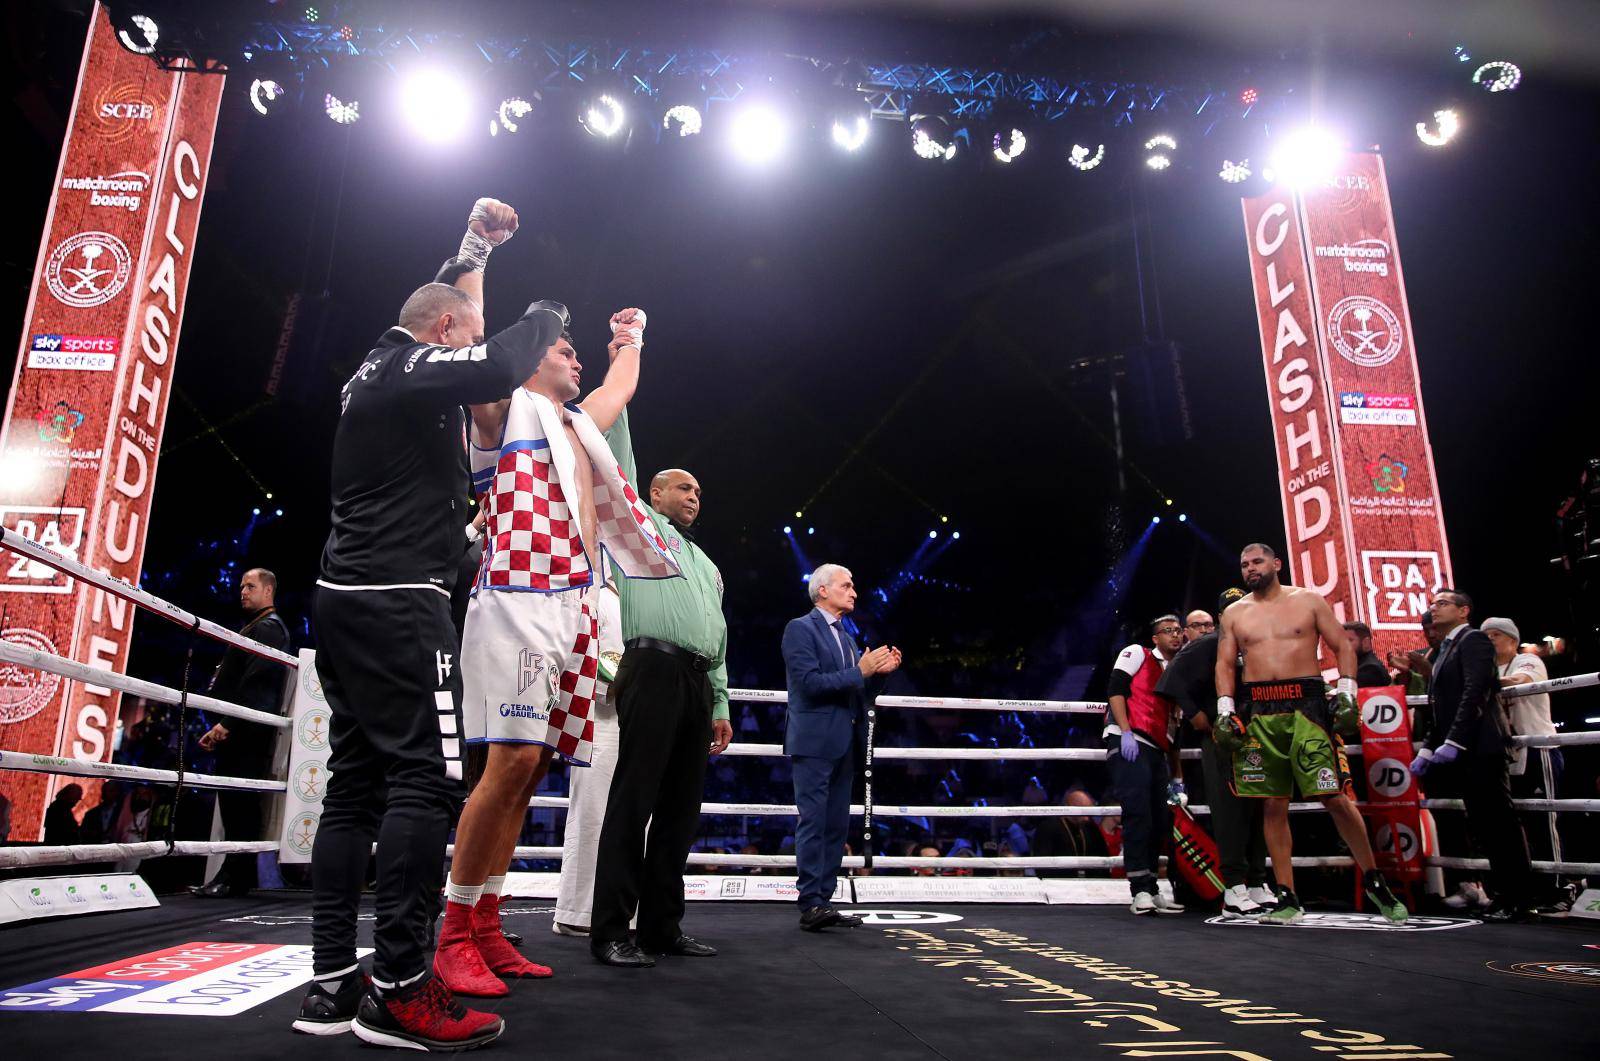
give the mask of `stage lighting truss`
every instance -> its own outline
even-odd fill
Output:
[[[580,125],[591,135],[604,139],[615,137],[625,129],[627,117],[626,108],[616,96],[609,93],[603,93],[594,97],[585,107],[580,116]]]
[[[489,122],[489,131],[491,136],[495,136],[502,132],[513,134],[520,130],[522,121],[533,111],[533,104],[523,97],[510,97],[503,100],[497,109],[496,114]]]
[[[1492,93],[1511,91],[1517,88],[1522,78],[1522,73],[1519,67],[1509,61],[1497,60],[1480,65],[1472,74],[1472,82]]]
[[[681,138],[697,135],[703,130],[703,117],[697,108],[689,104],[677,104],[667,109],[663,116],[662,123],[663,129]]]
[[[959,140],[956,133],[945,119],[936,115],[919,115],[913,117],[912,144],[914,152],[922,159],[950,161],[957,157]]]
[[[1250,178],[1252,174],[1248,158],[1236,162],[1224,159],[1218,175],[1221,180],[1227,183],[1234,184],[1242,183]]]
[[[143,14],[134,14],[124,19],[118,18],[117,38],[120,44],[127,50],[135,54],[144,55],[153,54],[160,36],[159,29],[153,18]]]
[[[324,100],[325,114],[338,125],[352,125],[358,121],[360,117],[358,100],[343,101],[331,93],[326,93]]]
[[[1076,170],[1083,172],[1087,172],[1096,168],[1103,162],[1105,155],[1105,144],[1100,144],[1092,152],[1088,147],[1080,144],[1074,144],[1070,150],[1068,157],[1069,164]]]
[[[271,116],[277,102],[283,98],[286,93],[281,84],[275,80],[258,78],[252,81],[249,90],[249,97],[252,108],[263,117]]]
[[[1157,172],[1167,170],[1172,164],[1171,153],[1176,151],[1177,143],[1174,137],[1165,133],[1154,136],[1145,142],[1144,147],[1147,153],[1145,163],[1148,168]]]
[[[1416,122],[1416,134],[1423,144],[1432,147],[1443,147],[1453,139],[1460,129],[1460,121],[1457,112],[1451,109],[1442,109],[1434,112],[1433,118],[1435,124],[1432,128],[1425,122]]]
[[[855,152],[864,145],[869,135],[870,123],[867,115],[857,115],[853,119],[837,118],[831,124],[831,138],[834,145],[847,152]]]
[[[1006,132],[996,132],[994,136],[993,147],[994,158],[1001,163],[1009,163],[1021,155],[1027,147],[1026,135],[1019,129],[1013,128]]]

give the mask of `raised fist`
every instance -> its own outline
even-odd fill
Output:
[[[642,350],[642,339],[646,321],[646,315],[642,309],[628,308],[613,314],[609,322],[613,337],[607,348],[613,359],[623,347],[633,346]]]
[[[469,230],[496,247],[510,239],[518,227],[517,213],[509,205],[492,198],[480,198],[473,206],[469,219]]]

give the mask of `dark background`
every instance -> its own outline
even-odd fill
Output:
[[[1282,518],[1238,194],[1213,176],[1231,128],[1183,127],[1178,168],[1153,178],[1138,171],[1129,131],[1102,134],[1121,161],[1085,175],[1067,168],[1059,138],[1082,126],[1028,127],[1035,140],[1017,166],[925,164],[909,152],[905,126],[877,121],[859,157],[807,143],[771,172],[753,173],[727,161],[712,137],[658,144],[648,123],[621,150],[586,138],[553,99],[519,136],[432,149],[399,130],[375,88],[355,128],[335,127],[313,102],[270,122],[253,115],[237,77],[224,98],[144,562],[149,588],[220,619],[235,615],[237,573],[256,563],[275,569],[298,641],[315,642],[303,619],[328,518],[327,466],[338,388],[411,291],[454,249],[472,200],[492,194],[518,207],[523,227],[488,272],[489,326],[508,324],[532,297],[566,301],[590,386],[603,372],[606,314],[632,304],[651,314],[645,374],[632,414],[641,467],[687,466],[706,488],[700,540],[726,576],[732,683],[770,687],[781,681],[778,630],[807,606],[784,526],[794,526],[807,560],[851,565],[872,613],[861,616],[870,641],[895,640],[908,650],[903,685],[930,693],[1028,697],[1100,695],[1090,676],[1131,633],[1123,624],[1210,602],[1233,578],[1238,544],[1282,540]],[[1527,637],[1575,632],[1554,556],[1553,513],[1592,451],[1589,282],[1581,280],[1595,222],[1595,87],[1531,66],[1519,91],[1491,97],[1469,87],[1446,47],[1387,50],[1415,27],[1375,24],[1363,50],[1342,53],[1309,35],[1228,45],[1166,33],[1114,32],[1022,14],[961,17],[896,5],[862,14],[808,14],[798,5],[452,5],[452,18],[542,19],[540,32],[674,38],[743,48],[998,63],[1034,72],[1257,86],[1285,118],[1314,110],[1385,152],[1455,573],[1484,614],[1512,615]],[[34,4],[8,12],[5,129],[16,217],[3,240],[7,319],[20,326],[82,46],[86,15],[69,4]],[[1467,131],[1447,150],[1422,149],[1409,125],[1454,98],[1469,106]],[[175,678],[178,641],[142,619],[131,668],[155,678]],[[1104,371],[1083,364],[1121,354],[1126,493],[1119,492]],[[303,293],[295,344],[276,398],[265,393],[288,297]],[[1156,513],[1165,516],[1118,600],[1106,592],[1107,574]],[[1174,413],[1162,339],[1178,345],[1192,433],[1185,439]],[[942,532],[924,583],[892,584],[931,529]],[[1163,124],[1141,115],[1139,137]]]

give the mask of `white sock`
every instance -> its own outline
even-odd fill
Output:
[[[457,903],[465,905],[469,908],[475,906],[484,889],[483,885],[470,886],[457,884],[452,877],[447,880],[446,895],[448,903]]]
[[[483,895],[501,896],[506,875],[502,875],[490,876],[486,878],[483,888]]]

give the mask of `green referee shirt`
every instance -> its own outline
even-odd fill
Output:
[[[639,482],[627,414],[625,409],[605,437],[626,478],[644,496],[645,506],[681,568],[684,578],[652,579],[617,578],[624,640],[642,636],[668,641],[710,658],[714,663],[709,675],[713,692],[713,720],[728,720],[729,708],[726,662],[727,630],[722,608],[724,582],[715,564],[667,518],[648,507],[648,483]]]

